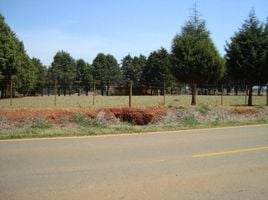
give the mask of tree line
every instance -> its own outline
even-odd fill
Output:
[[[0,88],[1,98],[5,98],[10,96],[10,82],[12,81],[16,92],[25,95],[36,95],[36,93],[42,94],[43,88],[47,88],[49,94],[50,88],[54,88],[55,83],[61,89],[64,95],[71,93],[76,88],[83,88],[88,96],[89,89],[93,87],[93,82],[100,89],[102,94],[107,94],[111,85],[120,85],[132,80],[134,85],[139,86],[165,82],[168,87],[178,83],[185,83],[190,86],[192,95],[191,105],[196,105],[196,100],[197,86],[201,84],[221,83],[226,85],[237,84],[247,84],[249,93],[248,105],[252,105],[252,87],[255,85],[264,85],[268,83],[268,58],[267,54],[268,46],[268,19],[265,23],[259,21],[255,14],[254,10],[250,11],[249,16],[238,30],[225,45],[225,49],[226,53],[224,57],[220,55],[211,38],[204,19],[201,19],[198,11],[195,7],[192,14],[182,27],[180,33],[176,35],[173,40],[170,52],[163,48],[153,51],[147,58],[143,55],[136,56],[126,55],[119,64],[113,55],[101,53],[97,55],[91,64],[81,59],[75,60],[68,52],[61,50],[56,53],[50,66],[44,66],[38,58],[31,58],[27,55],[22,41],[20,41],[5,21],[4,17],[0,14]]]

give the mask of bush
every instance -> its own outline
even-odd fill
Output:
[[[198,125],[200,123],[195,119],[196,118],[192,115],[185,117],[183,121],[183,126],[188,127],[194,127]]]
[[[196,107],[196,111],[197,111],[201,114],[203,115],[207,115],[210,110],[210,108],[206,105],[200,104],[202,105],[200,105]]]
[[[95,119],[87,117],[84,113],[76,113],[71,117],[71,121],[76,123],[80,125],[85,127],[92,126],[101,126],[101,124]]]
[[[31,128],[32,128],[47,129],[52,127],[52,124],[50,123],[44,119],[34,119],[34,121],[32,123]]]

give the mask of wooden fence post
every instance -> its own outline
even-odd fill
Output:
[[[12,98],[13,96],[13,84],[12,77],[11,75],[10,86],[10,106],[14,105],[13,104]]]
[[[130,81],[129,84],[129,107],[132,107],[132,81]]]
[[[95,101],[96,91],[96,85],[94,81],[93,86],[93,107],[95,105]]]
[[[246,84],[245,89],[245,105],[247,105],[247,92],[248,88]]]
[[[58,93],[57,88],[57,80],[55,80],[54,85],[54,106],[58,105],[57,104],[57,91]]]
[[[166,85],[164,80],[163,89],[163,104],[165,107],[166,101],[165,97],[166,95],[166,90],[165,92],[166,88]]]
[[[266,86],[266,106],[268,106],[268,83]]]
[[[221,95],[221,105],[223,105],[223,98],[224,88],[222,84],[221,88],[221,92],[222,90]]]

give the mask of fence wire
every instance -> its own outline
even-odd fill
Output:
[[[51,106],[56,106],[60,104],[56,100],[65,96],[78,96],[91,98],[91,100],[86,102],[91,106],[98,105],[98,99],[102,99],[104,101],[103,97],[107,96],[112,97],[120,96],[125,97],[123,106],[142,105],[142,103],[136,103],[138,98],[131,98],[136,96],[145,99],[150,102],[150,95],[151,97],[151,106],[158,105],[165,105],[169,106],[175,104],[186,104],[190,104],[190,99],[192,94],[191,87],[187,84],[166,85],[164,81],[163,83],[157,82],[144,82],[134,83],[129,81],[116,84],[102,83],[97,81],[84,84],[78,82],[70,85],[61,85],[56,82],[45,85],[40,85],[30,89],[24,86],[18,85],[14,82],[10,80],[2,80],[0,83],[0,108],[8,107],[7,103],[9,100],[9,106],[20,107],[19,99],[22,97],[39,97],[41,102],[43,97],[51,97],[52,101]],[[234,105],[237,100],[237,105],[246,105],[248,100],[249,88],[247,85],[235,84],[230,84],[226,85],[222,84],[205,84],[197,86],[197,102],[208,103],[212,105]],[[268,105],[268,90],[267,86],[259,86],[257,85],[252,87],[253,97],[257,100],[253,103],[257,105]],[[76,107],[82,104],[80,103],[74,103],[75,108]],[[233,103],[229,103],[230,99],[235,99],[236,98]],[[158,101],[152,100],[158,97]],[[63,100],[61,100],[61,104],[65,104]],[[31,105],[34,107],[38,107],[38,105]],[[75,101],[79,102],[79,97]],[[13,105],[15,101],[17,105]],[[102,107],[101,105],[97,107]]]

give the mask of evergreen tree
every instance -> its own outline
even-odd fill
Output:
[[[37,70],[29,57],[26,53],[23,43],[19,41],[15,34],[5,22],[4,17],[0,15],[0,66],[1,79],[0,81],[1,89],[1,98],[10,96],[10,89],[11,80],[13,80],[14,89],[16,89],[20,92],[26,95],[30,94],[35,87],[37,80]]]
[[[143,75],[142,76],[144,81],[149,82],[147,83],[162,85],[166,81],[167,85],[171,85],[173,78],[170,70],[171,66],[170,61],[170,56],[166,49],[162,48],[157,51],[152,52],[149,56],[145,67],[143,71]]]
[[[34,90],[41,93],[42,97],[43,95],[43,90],[47,85],[48,81],[48,77],[46,65],[45,67],[38,58],[31,58],[32,62],[35,67],[37,72],[36,71],[37,81],[36,86]]]
[[[120,69],[116,59],[111,55],[106,55],[102,53],[99,53],[93,61],[93,65],[92,63],[93,69],[92,71],[93,75],[94,81],[96,81],[98,86],[101,87],[101,92],[103,96],[104,92],[105,90],[107,96],[109,93],[109,91],[110,85],[120,81],[121,77]]]
[[[227,43],[225,50],[227,51],[225,56],[227,63],[227,68],[229,73],[233,80],[237,81],[242,82],[248,86],[249,94],[248,102],[248,106],[252,106],[252,86],[257,85],[267,82],[267,76],[264,76],[267,71],[267,39],[265,39],[265,30],[260,22],[257,18],[255,14],[254,10],[251,10],[248,19],[244,23],[240,29],[231,39],[230,43]]]
[[[210,36],[209,32],[206,28],[206,24],[204,20],[200,19],[196,6],[193,10],[193,14],[183,27],[180,34],[176,35],[173,41],[171,54],[172,62],[172,68],[175,76],[178,81],[182,82],[186,82],[190,84],[192,95],[192,99],[191,104],[194,105],[196,104],[196,92],[197,84],[213,81],[220,79],[223,74],[224,70],[224,64],[223,60],[216,49]]]
[[[140,82],[141,78],[142,72],[146,64],[146,57],[142,55],[141,54],[138,58],[136,55],[133,59],[130,55],[127,55],[127,56],[123,58],[122,63],[121,71],[122,71],[123,80],[125,81],[129,81],[129,80],[133,81],[134,84],[138,84]]]
[[[69,53],[62,51],[58,51],[54,57],[54,58],[51,69],[52,74],[54,82],[55,81],[57,81],[59,87],[63,88],[63,93],[65,97],[68,88],[69,91],[69,93],[70,95],[72,90],[73,84],[73,82],[75,78],[75,70],[76,66],[75,65],[75,61],[71,56]]]
[[[85,90],[87,96],[88,94],[88,92],[93,81],[92,70],[92,66],[87,63],[82,59],[78,59],[76,63],[76,75],[75,80],[77,84],[78,91],[78,95],[80,95],[80,89],[78,88],[83,87]]]

